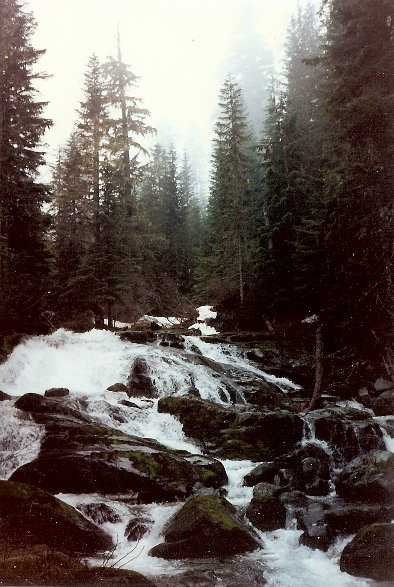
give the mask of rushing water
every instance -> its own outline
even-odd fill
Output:
[[[67,387],[75,402],[84,397],[88,413],[95,419],[130,434],[154,438],[171,448],[179,448],[198,454],[199,448],[184,435],[180,423],[170,415],[157,413],[157,400],[132,399],[142,410],[119,405],[122,394],[109,393],[106,388],[117,382],[126,383],[133,361],[137,358],[145,359],[160,396],[186,393],[192,385],[198,389],[202,397],[222,404],[229,397],[224,375],[199,361],[191,360],[197,348],[201,355],[224,366],[227,372],[241,370],[252,377],[274,382],[285,391],[297,387],[291,381],[265,373],[245,358],[240,350],[230,345],[209,344],[194,336],[188,337],[184,351],[152,344],[146,345],[124,342],[112,332],[94,330],[80,335],[60,329],[51,335],[32,337],[19,344],[5,363],[0,366],[0,389],[15,397],[30,392],[42,394],[50,387]],[[243,586],[268,584],[273,587],[296,587],[367,586],[375,583],[341,573],[337,562],[345,542],[336,543],[325,553],[298,544],[299,535],[290,516],[287,529],[264,533],[259,532],[263,548],[248,555],[239,556],[230,561],[165,561],[148,555],[149,550],[161,541],[160,533],[168,519],[180,508],[181,504],[154,504],[134,506],[120,501],[111,501],[100,495],[61,495],[57,496],[87,514],[86,505],[106,502],[114,513],[114,519],[103,523],[103,528],[112,535],[117,546],[111,564],[140,571],[159,585],[183,585],[181,577],[186,569],[196,580],[190,579],[189,585],[236,585]],[[2,402],[0,414],[0,444],[1,450],[0,477],[6,479],[21,465],[33,459],[38,453],[44,429],[14,408],[11,402]],[[227,498],[242,511],[250,501],[253,488],[243,487],[243,477],[258,463],[225,460],[224,465],[228,475]],[[138,507],[138,513],[145,521],[150,530],[136,544],[125,539],[125,529],[134,508]],[[386,444],[393,450],[392,439],[386,431]],[[313,429],[306,427],[309,441],[313,440]]]

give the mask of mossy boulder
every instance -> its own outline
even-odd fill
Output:
[[[13,547],[9,543],[5,544],[0,541],[0,584],[5,585],[38,586],[42,585],[53,586],[59,585],[66,586],[86,585],[92,587],[114,587],[119,586],[128,587],[154,587],[154,584],[139,573],[133,571],[108,567],[93,567],[89,568],[77,558],[73,558],[62,552],[56,551],[44,545],[39,545],[27,549]]]
[[[286,508],[278,498],[282,490],[274,485],[267,483],[260,483],[254,487],[253,493],[253,497],[246,511],[247,518],[252,522],[254,526],[263,531],[270,531],[285,527],[286,519]]]
[[[356,535],[351,542],[347,544],[342,553],[340,560],[340,566],[341,570],[355,576],[369,578],[378,581],[394,581],[394,524],[375,524],[363,527]]]
[[[394,454],[388,451],[372,451],[371,453],[358,457],[349,463],[345,468],[338,476],[335,482],[336,491],[340,497],[353,501],[358,501],[370,503],[393,503],[394,499]]]
[[[12,544],[25,547],[37,544],[45,544],[50,548],[67,553],[89,555],[112,548],[112,540],[106,533],[85,518],[76,510],[48,493],[30,485],[8,481],[0,481],[0,520],[2,532]]]
[[[169,559],[228,557],[238,554],[252,551],[260,546],[257,540],[236,515],[236,510],[229,502],[222,497],[215,495],[200,495],[189,500],[175,515],[167,525],[164,532],[165,542],[154,547],[150,552],[151,556]]]
[[[206,451],[224,458],[250,459],[255,461],[268,460],[287,453],[302,439],[303,429],[303,422],[299,416],[286,410],[281,410],[260,412],[254,411],[244,412],[190,395],[185,395],[180,397],[169,397],[161,398],[158,403],[158,411],[174,414],[180,421],[185,434],[199,441]]]
[[[42,398],[37,402],[35,397],[32,405],[41,410],[50,401],[50,413],[32,412],[32,416],[46,426],[46,432],[37,458],[16,470],[10,478],[14,481],[29,483],[54,494],[61,493],[89,493],[96,492],[108,494],[123,492],[138,493],[138,499],[146,503],[186,498],[199,488],[206,487],[217,489],[227,483],[227,476],[223,466],[219,461],[190,454],[184,451],[171,450],[154,440],[135,437],[91,422],[86,422],[83,415],[78,420],[78,413],[74,408],[70,417],[67,405],[63,406],[65,415],[54,412],[56,406],[67,399]]]
[[[208,400],[202,399],[190,394],[182,396],[172,396],[161,398],[158,403],[158,411],[171,414],[177,417],[182,424],[184,433],[188,436],[204,442],[208,441],[213,441],[219,437],[222,431],[226,430],[237,418],[237,414],[236,410],[227,407]]]

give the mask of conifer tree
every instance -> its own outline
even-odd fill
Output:
[[[22,3],[17,0],[0,0],[0,288],[1,292],[0,317],[4,327],[11,323],[24,322],[24,329],[28,327],[26,323],[36,320],[46,295],[48,270],[48,255],[45,244],[45,234],[48,224],[48,217],[42,212],[42,205],[47,199],[46,187],[37,181],[38,168],[43,162],[43,154],[40,148],[40,140],[51,122],[43,117],[45,103],[37,101],[35,95],[34,80],[44,76],[34,72],[36,63],[43,51],[35,50],[30,41],[35,25],[33,18],[29,13],[24,11]]]
[[[392,331],[392,253],[393,121],[393,42],[394,11],[391,0],[331,0],[325,2],[327,31],[323,57],[326,78],[322,90],[322,106],[325,118],[325,137],[326,167],[324,178],[324,214],[320,219],[324,234],[327,257],[322,276],[322,294],[325,304],[332,309],[337,325],[342,327],[346,342],[355,348],[360,356],[370,357],[375,349],[375,358],[386,363],[390,375],[389,360]]]
[[[240,89],[230,75],[226,80],[220,93],[219,104],[221,113],[216,124],[215,131],[211,186],[207,212],[208,239],[205,253],[200,270],[200,281],[205,279],[212,296],[222,300],[237,295],[240,306],[244,301],[245,282],[248,278],[249,263],[248,252],[248,234],[250,187],[250,175],[252,160],[249,150],[250,144],[250,135]]]

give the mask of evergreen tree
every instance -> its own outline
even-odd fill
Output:
[[[252,160],[249,150],[250,136],[240,89],[234,80],[229,76],[226,80],[220,94],[219,106],[221,111],[215,129],[212,178],[207,213],[208,239],[204,256],[200,270],[200,281],[205,279],[207,286],[206,294],[210,292],[217,300],[233,297],[237,291],[240,305],[244,303],[244,288],[249,276],[248,229],[250,205],[250,175]]]
[[[45,233],[48,226],[48,216],[42,212],[42,204],[48,199],[45,186],[37,182],[38,169],[43,162],[43,154],[39,147],[41,137],[51,123],[42,116],[45,103],[36,101],[35,97],[34,80],[43,76],[34,72],[34,67],[43,51],[34,50],[30,42],[35,26],[32,16],[23,10],[22,3],[17,0],[0,0],[0,288],[1,292],[0,317],[3,325],[15,327],[15,323],[24,321],[24,328],[28,327],[27,322],[36,320],[41,310],[48,285],[48,254],[45,243]]]
[[[324,214],[320,218],[327,253],[327,257],[322,276],[322,294],[324,302],[331,309],[337,324],[343,328],[345,341],[355,348],[361,357],[370,357],[374,349],[379,360],[388,363],[390,341],[392,334],[392,296],[391,283],[392,255],[393,119],[393,41],[394,12],[391,0],[331,0],[325,3],[327,11],[327,31],[323,57],[326,78],[322,90],[322,105],[325,118],[325,137],[326,167],[324,178]]]

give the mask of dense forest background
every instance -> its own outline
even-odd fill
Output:
[[[149,124],[149,113],[133,93],[138,80],[123,61],[120,46],[116,56],[102,63],[94,54],[85,68],[84,94],[69,141],[59,151],[50,186],[40,182],[39,170],[46,160],[40,142],[51,121],[44,118],[45,104],[35,97],[36,65],[42,52],[30,45],[35,21],[19,0],[0,0],[0,327],[4,342],[13,333],[42,333],[59,326],[82,329],[114,320],[132,322],[144,314],[187,314],[194,305],[207,302],[218,308],[222,328],[261,330],[297,345],[311,328],[305,321],[322,325],[326,355],[349,382],[358,377],[393,376],[392,328],[393,180],[393,6],[391,0],[324,0],[318,15],[310,4],[295,14],[288,28],[285,70],[278,80],[267,79],[264,48],[253,42],[253,56],[235,45],[219,97],[219,114],[215,128],[208,204],[199,201],[196,178],[187,154],[177,152],[174,146],[157,144],[147,152],[143,139],[155,133]],[[264,97],[266,108],[257,109]]]

